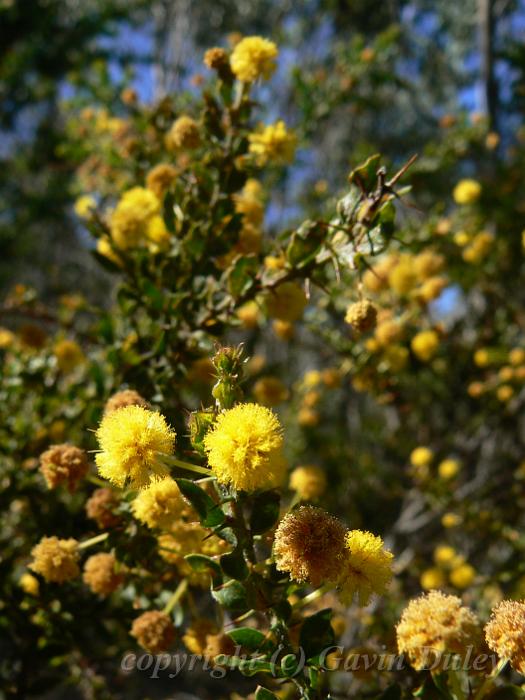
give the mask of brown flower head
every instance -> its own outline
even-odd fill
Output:
[[[124,579],[123,573],[117,573],[117,563],[113,554],[109,553],[99,553],[89,557],[84,565],[83,580],[93,592],[102,596],[107,596],[117,589]]]
[[[129,406],[140,406],[147,409],[149,406],[148,402],[137,392],[131,389],[125,389],[116,393],[109,398],[104,408],[104,413],[108,414],[121,408]]]
[[[119,516],[114,513],[114,509],[118,506],[119,502],[117,494],[111,488],[99,488],[94,491],[92,495],[88,500],[85,507],[87,516],[95,521],[100,529],[106,529],[114,527],[120,522]]]
[[[277,568],[281,571],[289,572],[291,578],[299,582],[309,582],[316,587],[326,581],[335,581],[339,576],[343,557],[346,528],[340,521],[320,508],[308,506],[302,506],[286,515],[280,523],[276,531],[274,543],[274,552]]]
[[[75,446],[67,444],[53,445],[40,456],[40,469],[46,481],[48,487],[52,489],[63,483],[67,483],[68,488],[71,492],[75,489],[77,482],[85,476],[88,470],[89,466],[87,455],[85,451]]]
[[[29,566],[33,571],[42,575],[44,579],[50,582],[62,583],[78,576],[80,572],[78,564],[79,555],[78,548],[78,542],[74,539],[60,539],[53,536],[51,537],[43,537],[41,540],[32,550],[33,561]]]
[[[158,654],[167,651],[172,644],[175,638],[175,628],[172,621],[169,616],[162,612],[158,611],[147,611],[134,620],[130,633],[145,650],[152,654]]]
[[[489,648],[494,651],[503,659],[508,659],[515,670],[525,675],[525,601],[519,601],[504,600],[495,607],[488,622],[485,627],[485,636]]]

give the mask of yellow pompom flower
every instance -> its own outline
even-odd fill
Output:
[[[166,136],[166,145],[169,150],[183,149],[192,149],[196,148],[200,145],[201,141],[199,126],[194,119],[187,115],[182,115],[174,122]]]
[[[262,199],[262,186],[258,180],[252,178],[248,179],[240,193],[234,196],[235,208],[236,213],[242,214],[244,225],[249,224],[255,227],[260,227],[263,221],[264,213],[264,209]]]
[[[230,484],[236,489],[249,492],[262,488],[269,489],[280,485],[285,477],[286,465],[282,452],[283,443],[282,428],[275,414],[268,408],[253,403],[243,403],[218,415],[215,423],[204,438],[204,446],[208,456],[209,465],[220,483]]]
[[[71,372],[76,367],[84,362],[85,356],[77,342],[69,339],[62,339],[56,343],[53,349],[58,368],[64,372]]]
[[[10,347],[15,343],[16,337],[14,333],[8,329],[0,327],[0,349],[6,349]]]
[[[286,282],[267,292],[264,297],[264,307],[269,317],[276,319],[292,323],[298,320],[302,315],[307,303],[306,296],[302,287],[296,283],[292,282]]]
[[[174,625],[170,617],[163,612],[153,610],[145,612],[134,620],[130,633],[137,641],[139,645],[151,654],[159,654],[168,650],[175,640],[176,632]]]
[[[169,477],[152,483],[145,489],[141,490],[133,502],[131,507],[134,517],[151,528],[158,528],[169,529],[176,521],[189,512],[189,507],[185,501],[175,481]]]
[[[371,533],[359,530],[353,530],[346,533],[345,544],[346,551],[342,566],[343,571],[338,584],[342,603],[349,604],[356,594],[361,607],[367,605],[373,593],[380,594],[384,593],[392,577],[393,554],[384,548],[383,539]]]
[[[421,587],[425,590],[438,589],[444,587],[446,583],[445,577],[443,573],[440,569],[436,567],[432,567],[423,571],[420,577],[420,581]]]
[[[167,476],[169,471],[162,461],[162,455],[171,455],[174,449],[175,433],[168,425],[165,418],[161,414],[134,405],[124,407],[104,415],[96,434],[100,448],[95,458],[101,477],[122,488],[128,481],[133,488],[144,488],[155,478]]]
[[[433,590],[428,593],[410,602],[404,611],[396,629],[398,649],[399,653],[406,654],[412,667],[417,670],[437,667],[443,654],[456,654],[463,658],[473,647],[478,648],[480,640],[479,620],[469,608],[463,606],[459,598]]]
[[[163,199],[165,193],[177,176],[178,172],[172,165],[165,163],[160,163],[148,172],[146,179],[147,188],[150,190],[161,200]]]
[[[262,127],[257,131],[248,135],[249,145],[249,152],[256,156],[259,165],[263,165],[270,161],[276,164],[287,164],[293,161],[297,142],[297,138],[294,133],[287,130],[285,122],[280,120],[274,124],[270,124]]]
[[[480,183],[473,179],[463,179],[457,183],[453,191],[453,197],[456,203],[462,205],[471,204],[477,201],[481,194],[481,187]]]
[[[377,308],[369,299],[363,299],[350,305],[347,310],[345,317],[345,321],[359,334],[364,333],[375,326],[377,317]]]
[[[256,328],[259,324],[261,315],[259,305],[253,300],[245,303],[237,309],[237,316],[245,328],[252,329]]]
[[[461,516],[452,512],[448,512],[442,515],[441,522],[444,528],[452,528],[458,526],[462,521]]]
[[[464,589],[470,587],[476,576],[476,571],[469,563],[462,563],[451,570],[449,577],[451,584],[458,589]]]
[[[80,572],[78,564],[79,557],[78,544],[77,540],[72,538],[68,539],[61,539],[54,536],[50,537],[43,537],[39,543],[33,548],[31,553],[33,560],[29,567],[33,571],[40,574],[46,581],[60,583],[76,578]]]
[[[26,572],[22,575],[20,579],[19,584],[22,589],[26,594],[34,596],[38,596],[40,587],[38,579],[34,576]]]
[[[301,500],[311,500],[320,497],[325,491],[327,483],[325,472],[319,467],[315,466],[299,466],[291,472],[289,482],[289,489],[296,491]]]
[[[218,557],[228,551],[229,545],[196,522],[190,523],[181,520],[173,525],[169,532],[161,534],[158,538],[158,548],[159,554],[166,562],[177,567],[179,574],[188,580],[191,585],[203,588],[209,587],[210,575],[208,569],[194,571],[184,557],[189,554],[202,554],[209,557]]]
[[[77,216],[82,219],[89,219],[96,208],[96,200],[92,196],[88,195],[82,195],[75,200],[74,206],[74,210]]]
[[[485,628],[485,635],[487,643],[490,649],[498,654],[501,659],[508,659],[515,670],[525,675],[525,638],[524,634],[525,624],[525,601],[519,601],[504,600],[493,609],[491,616]]]
[[[459,472],[461,467],[461,463],[457,460],[453,459],[446,459],[441,462],[438,466],[438,473],[441,478],[446,480],[453,479]]]
[[[230,57],[230,65],[233,73],[239,80],[249,83],[253,82],[260,78],[269,79],[276,68],[276,59],[278,55],[278,51],[277,46],[273,42],[258,36],[252,36],[241,39],[236,45]]]
[[[417,467],[429,466],[433,459],[434,455],[433,451],[429,447],[421,446],[416,448],[411,452],[410,457],[410,462],[412,466]]]
[[[106,553],[102,552],[91,556],[85,562],[83,574],[83,582],[90,588],[93,593],[103,596],[108,596],[118,588],[124,580],[124,574],[121,566],[119,571],[119,565],[115,557],[112,553]]]
[[[439,346],[439,336],[435,331],[431,330],[418,332],[411,342],[411,348],[415,355],[423,362],[427,362],[433,358]]]
[[[108,236],[104,235],[97,240],[96,249],[97,253],[102,256],[106,258],[112,262],[116,265],[120,267],[122,266],[122,261],[118,254],[114,250]]]
[[[255,384],[253,388],[253,393],[258,403],[267,406],[273,406],[283,402],[289,397],[289,391],[282,381],[276,377],[269,376],[260,378]]]
[[[110,233],[115,244],[123,250],[133,248],[142,244],[146,238],[149,224],[152,218],[160,213],[161,207],[159,199],[151,190],[138,186],[132,188],[123,194],[111,216],[110,223]]]
[[[479,348],[474,354],[474,363],[479,367],[484,367],[488,366],[491,362],[491,354],[489,350],[485,348]]]
[[[452,547],[448,545],[440,545],[435,548],[434,553],[434,561],[440,566],[448,567],[452,565],[453,562],[456,557],[456,550]]]

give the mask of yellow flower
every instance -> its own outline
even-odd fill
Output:
[[[110,553],[99,553],[89,557],[85,562],[83,574],[83,580],[89,587],[93,593],[103,596],[107,596],[117,589],[124,580],[124,576],[122,572],[118,573],[118,566],[114,555]]]
[[[349,604],[356,594],[361,607],[367,605],[373,593],[383,594],[393,575],[392,566],[393,554],[384,548],[383,539],[371,533],[353,529],[346,534],[345,543],[346,550],[342,568],[342,574],[338,584],[342,603]]]
[[[62,483],[67,483],[70,492],[73,492],[78,481],[84,477],[88,471],[89,465],[86,452],[78,447],[66,444],[52,446],[40,455],[40,469],[46,481],[47,486],[51,489],[55,488]]]
[[[440,545],[434,549],[434,560],[438,565],[447,567],[451,565],[454,560],[456,556],[456,551],[453,547],[446,545]]]
[[[230,65],[233,72],[239,80],[250,83],[255,81],[260,78],[269,79],[276,68],[276,59],[278,55],[278,51],[277,46],[273,42],[257,36],[252,36],[244,38],[237,43],[230,57]]]
[[[144,243],[150,221],[155,216],[159,214],[161,207],[160,202],[156,195],[150,190],[138,186],[132,188],[123,194],[111,216],[110,223],[111,236],[115,244],[123,250],[136,247]]]
[[[280,120],[273,124],[267,125],[261,128],[256,132],[249,134],[248,138],[249,142],[249,152],[255,155],[259,164],[263,165],[270,161],[277,164],[285,164],[293,162],[297,140],[295,133],[287,131],[286,126],[284,121]]]
[[[480,183],[472,179],[463,179],[456,185],[453,191],[453,197],[456,203],[461,205],[473,203],[479,199],[481,192],[481,187]]]
[[[14,344],[16,337],[14,333],[6,328],[0,327],[0,349],[4,349],[8,348]]]
[[[316,466],[300,466],[291,471],[289,483],[289,488],[297,492],[298,496],[303,500],[310,500],[315,499],[322,495],[325,491],[327,482],[325,472],[320,468]]]
[[[320,508],[308,505],[300,507],[284,516],[276,530],[273,549],[278,571],[287,571],[292,579],[299,582],[308,582],[317,587],[324,582],[335,582],[339,575],[344,555],[345,527],[340,521]]]
[[[69,372],[82,363],[86,359],[79,345],[74,340],[64,339],[56,343],[53,349],[54,354],[56,358],[58,368],[64,372]]]
[[[403,332],[403,327],[400,321],[396,319],[386,319],[378,324],[375,331],[375,338],[381,347],[387,346],[399,340]]]
[[[273,406],[283,402],[289,397],[289,392],[287,388],[280,379],[276,377],[269,376],[260,378],[255,384],[253,388],[253,393],[258,403],[267,406]]]
[[[487,643],[490,649],[498,654],[501,659],[508,659],[515,670],[525,675],[525,638],[523,632],[525,628],[525,601],[504,600],[492,612],[491,617],[485,627],[485,634]]]
[[[411,342],[411,348],[415,355],[423,362],[428,362],[435,354],[439,346],[439,336],[434,330],[426,330],[415,335]]]
[[[262,186],[258,180],[251,178],[246,181],[242,192],[234,196],[235,206],[235,211],[243,216],[244,223],[257,227],[262,225],[264,214],[264,209],[262,201]]]
[[[410,457],[410,461],[413,467],[429,466],[433,459],[434,455],[433,451],[427,447],[421,446],[416,448],[411,452]]]
[[[390,270],[388,277],[388,284],[393,291],[400,295],[404,295],[411,291],[417,282],[417,273],[415,268],[414,261],[411,255],[406,254],[402,256],[397,264]]]
[[[120,267],[122,266],[122,261],[118,254],[114,250],[110,241],[109,237],[104,235],[97,240],[96,249],[99,255],[101,255],[111,261],[116,265]]]
[[[96,201],[92,196],[88,195],[82,195],[75,200],[74,206],[74,210],[76,214],[79,218],[85,219],[89,219],[94,209],[96,209]]]
[[[19,583],[20,586],[27,595],[37,596],[39,593],[39,583],[38,579],[34,576],[26,572],[21,577]]]
[[[147,175],[146,180],[147,188],[153,192],[160,200],[162,200],[166,191],[175,179],[177,176],[177,170],[169,164],[165,163],[160,163],[153,168]]]
[[[474,363],[479,367],[485,367],[489,365],[491,361],[491,355],[488,349],[484,348],[479,348],[474,354]]]
[[[441,478],[446,480],[453,479],[459,472],[461,465],[459,461],[454,459],[446,459],[441,462],[438,466],[438,473]]]
[[[509,361],[511,365],[516,366],[521,365],[525,363],[525,350],[521,348],[512,348],[509,353]]]
[[[468,608],[464,606],[459,598],[434,590],[410,602],[404,611],[396,628],[398,648],[399,652],[407,655],[412,666],[417,670],[432,667],[445,654],[457,654],[462,658],[473,648],[478,648],[480,638],[479,621],[475,614]]]
[[[78,576],[80,572],[78,565],[79,554],[77,540],[71,538],[66,540],[54,537],[43,537],[39,543],[33,548],[31,554],[34,560],[29,566],[34,572],[41,574],[46,581],[61,583],[72,579]]]
[[[99,488],[94,491],[90,498],[86,501],[85,508],[87,517],[94,520],[100,529],[108,529],[114,527],[120,522],[120,517],[113,512],[119,504],[119,499],[115,492],[108,488]]]
[[[174,122],[166,136],[166,145],[169,150],[174,150],[183,148],[188,149],[193,149],[198,147],[201,141],[199,127],[196,121],[188,115],[182,115]]]
[[[175,638],[175,628],[171,619],[167,614],[159,611],[147,611],[134,620],[130,633],[145,650],[152,654],[159,654],[168,650]]]
[[[151,218],[148,224],[146,232],[147,237],[150,242],[149,249],[153,252],[158,252],[158,250],[165,250],[169,245],[171,235],[166,226],[163,218],[159,215]]]
[[[264,297],[264,304],[267,314],[272,318],[292,323],[298,320],[302,315],[307,303],[306,296],[302,287],[293,282],[286,282],[267,292]]]
[[[452,528],[457,526],[462,522],[461,517],[457,514],[451,512],[447,512],[442,516],[441,520],[441,524],[446,528]]]
[[[450,581],[455,588],[463,589],[468,588],[474,580],[476,575],[475,569],[469,563],[464,563],[452,569],[449,575]]]
[[[258,304],[253,300],[247,302],[237,309],[237,316],[245,328],[252,329],[258,326],[260,318],[260,310]]]
[[[510,400],[514,394],[514,388],[509,385],[503,385],[497,388],[496,395],[498,400],[504,403]]]
[[[158,538],[159,555],[167,562],[177,567],[179,574],[187,579],[191,585],[203,588],[209,587],[210,575],[208,570],[193,570],[184,557],[189,554],[202,554],[212,558],[224,554],[230,548],[227,543],[212,534],[198,523],[191,523],[180,521],[173,525],[169,533],[163,533]]]
[[[129,481],[132,487],[141,488],[148,486],[152,479],[168,475],[168,470],[161,460],[163,454],[171,455],[174,449],[175,433],[168,425],[164,416],[139,406],[125,406],[104,416],[96,433],[100,448],[95,458],[101,476],[121,488]]]
[[[445,577],[442,571],[439,568],[433,567],[423,571],[420,578],[420,582],[421,586],[424,590],[437,589],[444,587],[446,583]]]
[[[352,326],[356,332],[360,334],[372,329],[376,325],[377,310],[374,304],[369,299],[363,299],[349,306],[346,313],[345,322]]]
[[[247,402],[219,414],[215,423],[203,439],[210,467],[220,483],[230,484],[236,489],[250,492],[262,488],[272,488],[280,485],[285,477],[286,464],[282,453],[283,441],[281,425],[273,412],[268,408]]]
[[[157,528],[169,529],[176,521],[189,512],[189,507],[184,500],[176,483],[172,478],[168,477],[151,483],[146,489],[141,490],[133,502],[131,507],[134,517],[151,528]]]

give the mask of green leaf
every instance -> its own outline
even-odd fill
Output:
[[[267,689],[261,686],[257,686],[255,693],[255,700],[278,700],[278,697],[274,693]]]
[[[248,594],[246,589],[243,584],[234,580],[232,580],[227,582],[224,586],[219,589],[215,589],[212,591],[212,595],[217,602],[226,609],[231,610],[239,611],[239,612],[248,610],[250,606],[248,602]]]
[[[401,687],[396,683],[387,688],[378,696],[377,696],[376,700],[401,700],[402,694]]]
[[[261,534],[267,531],[277,522],[279,515],[280,494],[276,491],[267,491],[257,495],[254,499],[250,521],[250,527],[253,534]]]
[[[314,660],[325,649],[333,645],[335,640],[333,629],[330,622],[332,613],[331,609],[324,609],[306,619],[301,629],[299,646],[303,648],[307,660]]]
[[[248,291],[254,283],[259,267],[259,262],[255,256],[239,257],[233,264],[228,273],[228,288],[231,295],[236,298],[240,297]]]
[[[220,566],[226,575],[231,578],[242,581],[248,577],[249,571],[244,558],[242,548],[238,547],[231,552],[220,556]]]
[[[260,651],[267,641],[265,635],[260,631],[256,629],[248,627],[242,627],[229,631],[228,635],[234,643],[243,647],[252,652]]]
[[[235,656],[229,656],[221,654],[214,658],[217,665],[226,666],[232,669],[236,669],[246,676],[252,676],[258,673],[275,673],[275,664],[261,659],[245,659]]]
[[[221,568],[218,563],[206,555],[200,554],[189,554],[184,557],[185,559],[194,571],[201,571],[210,570],[213,576],[222,577],[222,573]]]
[[[188,479],[178,478],[176,482],[183,496],[188,499],[199,515],[201,523],[204,527],[215,527],[222,524],[225,520],[225,516],[219,504],[216,504],[210,496],[200,487],[194,482]]]

